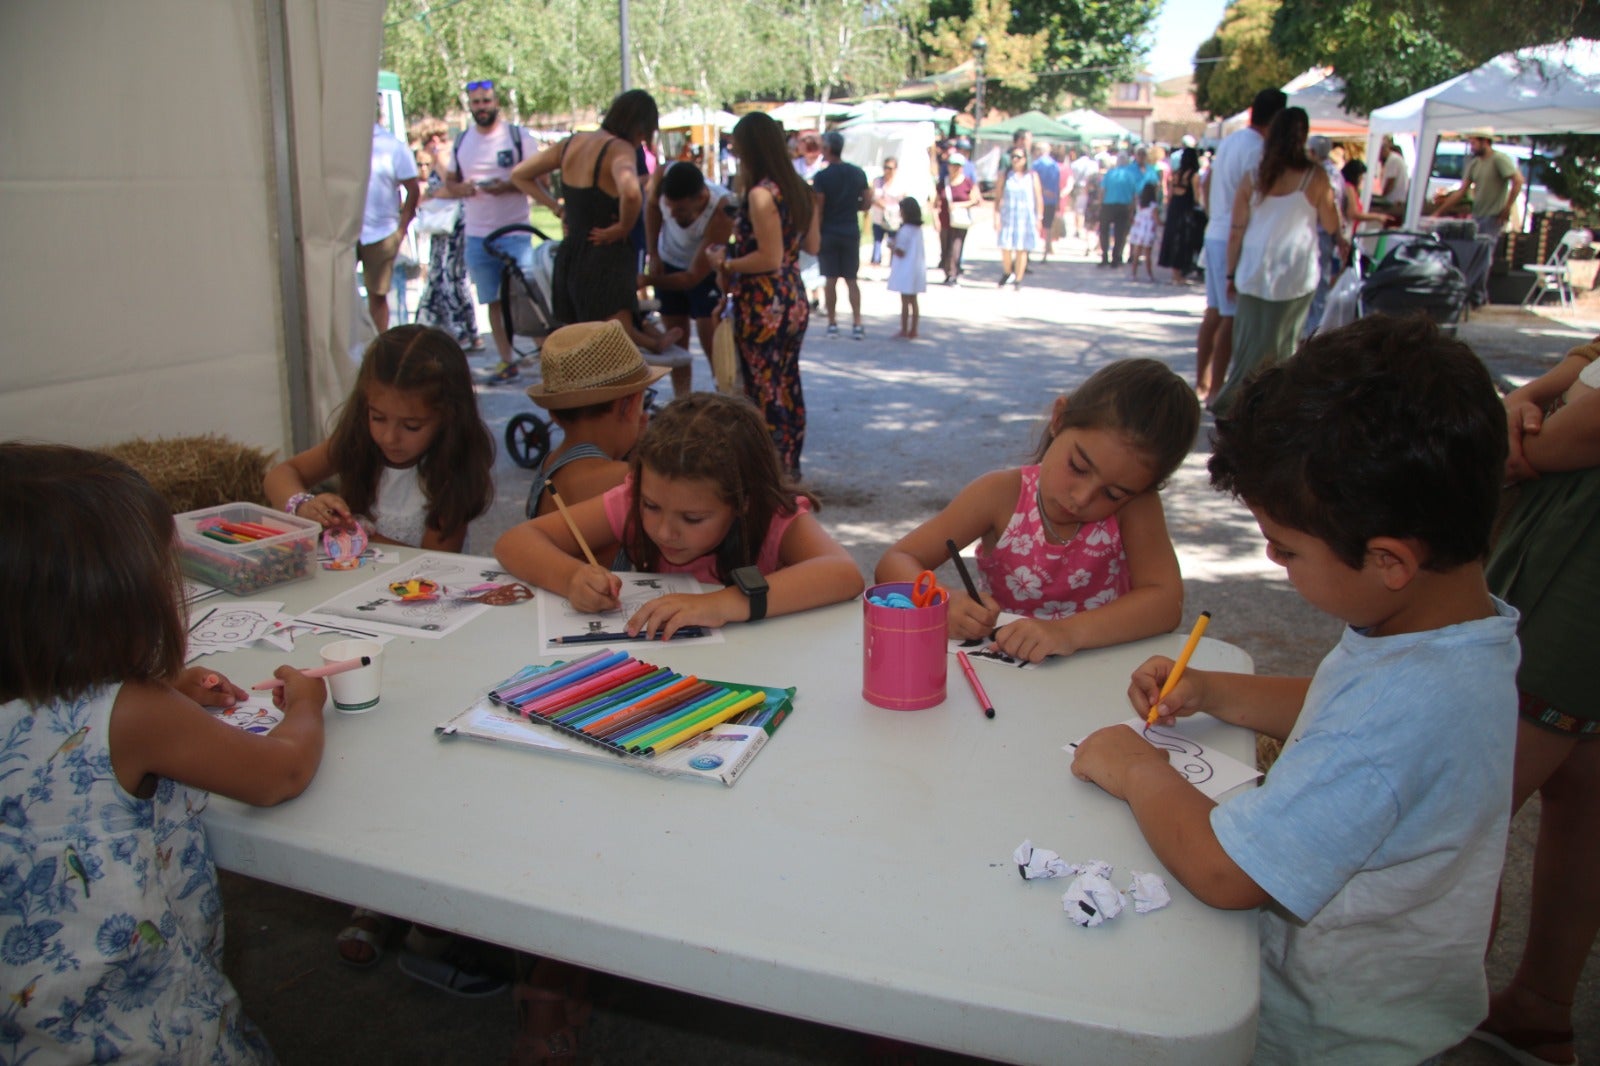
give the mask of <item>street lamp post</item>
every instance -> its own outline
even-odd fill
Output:
[[[975,131],[982,123],[984,108],[985,78],[984,66],[987,47],[987,38],[980,34],[972,43],[975,63],[975,84],[974,123]]]

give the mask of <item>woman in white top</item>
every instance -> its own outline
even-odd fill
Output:
[[[897,177],[898,164],[896,158],[891,156],[884,159],[882,164],[883,174],[873,181],[873,202],[870,211],[872,230],[872,244],[871,265],[881,265],[884,244],[888,243],[891,249],[901,223]]]
[[[1290,107],[1279,113],[1268,129],[1259,168],[1240,183],[1234,202],[1228,250],[1228,295],[1238,297],[1229,374],[1222,391],[1208,404],[1214,412],[1225,415],[1242,382],[1259,369],[1290,356],[1302,330],[1320,274],[1318,227],[1333,234],[1342,259],[1348,252],[1333,189],[1326,172],[1307,153],[1309,118],[1303,108]]]

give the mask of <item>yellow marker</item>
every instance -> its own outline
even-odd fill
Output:
[[[1185,669],[1209,623],[1210,615],[1209,611],[1203,611],[1197,619],[1192,631],[1171,672],[1162,687],[1156,701],[1152,704],[1147,717],[1147,729],[1155,724],[1159,717],[1158,709],[1161,703],[1171,692],[1180,680]]]
[[[753,692],[732,705],[695,724],[688,727],[651,745],[654,754],[660,754],[695,736],[708,730],[747,710],[760,705],[765,702],[765,692]]]

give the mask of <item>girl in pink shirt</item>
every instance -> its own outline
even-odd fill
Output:
[[[665,595],[645,605],[627,622],[627,632],[669,638],[683,625],[716,626],[796,612],[849,599],[861,593],[865,583],[848,552],[831,537],[814,516],[815,498],[784,479],[773,440],[759,412],[746,399],[694,392],[673,401],[651,421],[635,452],[629,477],[618,488],[567,508],[578,531],[596,554],[620,545],[628,562],[618,567],[641,572],[684,572],[719,588],[705,593]],[[501,563],[518,577],[565,596],[579,612],[615,611],[622,582],[614,573],[584,560],[583,550],[561,514],[553,512],[523,524],[517,538],[504,538],[497,547]],[[763,578],[766,589],[751,593]]]
[[[985,474],[968,485],[939,514],[894,544],[876,567],[876,581],[906,581],[948,559],[947,540],[961,547],[978,541],[977,562],[984,587],[976,600],[954,584],[947,625],[952,638],[975,639],[993,635],[994,644],[1008,655],[1030,661],[1167,633],[1180,622],[1183,584],[1157,491],[1192,447],[1199,425],[1199,407],[1192,389],[1161,361],[1128,358],[1096,372],[1076,390],[1056,399],[1046,432],[1030,465]],[[995,629],[1001,611],[1022,615],[1023,619]]]

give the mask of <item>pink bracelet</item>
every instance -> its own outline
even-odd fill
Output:
[[[285,512],[291,515],[296,515],[300,507],[315,498],[315,494],[307,492],[295,493],[290,497],[285,506]]]

